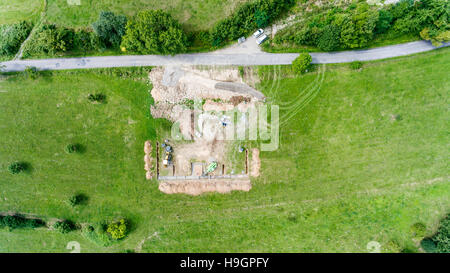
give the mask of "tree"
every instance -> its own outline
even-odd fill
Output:
[[[378,20],[376,24],[375,31],[377,34],[384,33],[390,28],[393,18],[393,16],[390,11],[384,9],[380,9],[379,12],[379,16]]]
[[[312,58],[309,53],[302,53],[293,61],[292,65],[293,71],[297,74],[301,74],[305,73],[310,66],[311,62],[312,62]]]
[[[364,3],[359,3],[354,13],[345,15],[339,18],[338,25],[341,29],[341,44],[346,48],[354,48],[363,47],[367,45],[373,38],[374,33],[374,29],[378,20],[378,13],[376,10],[370,9],[368,5]]]
[[[319,39],[318,38],[317,46],[321,49],[325,51],[333,51],[339,48],[340,44],[340,28],[334,25],[328,25],[326,26],[325,26]]]
[[[100,41],[99,36],[97,36],[94,32],[83,29],[81,29],[75,33],[74,43],[76,48],[80,49],[86,54],[87,51],[98,49],[100,46]]]
[[[186,51],[187,41],[187,37],[181,28],[180,24],[167,13],[161,10],[149,10],[140,12],[126,24],[126,33],[123,38],[122,45],[125,49],[145,54],[164,54],[162,55],[181,53]]]
[[[270,18],[266,11],[257,10],[255,13],[255,19],[257,27],[262,28],[266,27],[269,24]]]
[[[102,11],[99,16],[98,20],[92,24],[93,29],[99,37],[101,42],[107,47],[112,47],[117,48],[121,44],[122,38],[125,34],[125,29],[127,22],[127,18],[123,15],[117,15],[112,12],[108,11]]]
[[[32,36],[30,40],[26,45],[24,52],[24,56],[29,56],[33,54],[44,54],[53,55],[57,52],[64,52],[73,49],[75,32],[73,29],[58,27],[53,24],[44,24],[37,29],[36,33]]]
[[[121,239],[125,237],[127,232],[127,224],[125,219],[122,219],[117,222],[111,223],[110,223],[107,228],[107,233],[109,233],[113,239],[117,240]]]

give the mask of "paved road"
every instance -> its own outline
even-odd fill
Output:
[[[42,70],[86,69],[93,68],[144,66],[192,65],[241,65],[245,66],[256,65],[281,65],[290,64],[299,55],[296,53],[283,54],[261,53],[231,53],[210,53],[182,54],[174,56],[144,55],[92,57],[76,58],[65,58],[34,60],[16,60],[0,63],[3,67],[3,71],[9,72],[22,71],[28,66],[32,66]],[[432,50],[436,48],[426,41],[418,41],[409,43],[364,50],[357,50],[328,53],[310,53],[313,59],[313,63],[342,63],[356,61],[367,61],[394,57],[408,55]],[[449,46],[450,42],[442,46]]]

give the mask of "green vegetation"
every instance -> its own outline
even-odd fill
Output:
[[[53,228],[58,231],[62,233],[67,233],[76,230],[76,224],[69,220],[64,220],[62,221],[58,221],[54,223]]]
[[[65,148],[65,152],[70,154],[73,153],[80,151],[80,145],[78,144],[67,144]]]
[[[113,47],[118,48],[122,41],[122,37],[125,33],[125,27],[127,22],[127,18],[123,15],[117,15],[112,12],[102,11],[99,16],[98,20],[92,24],[94,30],[105,47]]]
[[[28,22],[24,21],[19,23],[7,25],[0,25],[0,56],[11,56],[15,55],[18,51],[22,43],[28,36],[31,30],[31,26]]]
[[[368,47],[386,45],[396,42],[406,42],[420,38],[430,40],[436,45],[450,40],[450,27],[448,20],[449,1],[427,0],[419,1],[403,0],[396,4],[380,7],[368,4],[364,1],[359,1],[346,4],[326,3],[322,6],[311,9],[309,3],[301,5],[300,16],[297,22],[276,33],[272,45],[265,45],[265,49],[271,51],[283,51],[283,48],[292,48],[296,51],[303,51],[311,47],[326,51]]]
[[[99,15],[103,11],[111,11],[117,14],[122,14],[130,18],[137,14],[140,11],[150,9],[161,9],[166,11],[185,26],[187,31],[195,31],[207,29],[209,26],[231,14],[236,7],[244,1],[240,0],[207,1],[201,0],[173,0],[169,1],[153,0],[142,0],[138,1],[122,0],[82,0],[80,6],[69,5],[66,0],[48,0],[48,9],[47,18],[49,22],[68,27],[87,27],[97,20]]]
[[[16,162],[18,161],[11,163],[8,167],[9,172],[12,174],[17,174],[21,172],[26,170],[27,168],[27,164],[23,162]]]
[[[115,222],[109,224],[107,228],[107,232],[111,237],[112,239],[117,240],[122,239],[126,236],[127,232],[127,223],[125,219],[120,219],[119,221]]]
[[[362,68],[363,66],[363,62],[359,61],[354,61],[349,64],[350,68],[354,70],[358,70]]]
[[[23,58],[39,58],[61,56],[102,55],[135,54],[139,53],[150,54],[175,54],[187,51],[194,52],[211,50],[230,43],[242,36],[247,36],[257,28],[265,27],[281,16],[295,4],[295,0],[254,0],[249,2],[232,0],[228,1],[196,2],[199,0],[181,1],[169,6],[161,3],[148,0],[137,3],[123,0],[113,2],[105,1],[97,1],[93,3],[81,3],[81,5],[71,5],[67,0],[49,0],[45,11],[42,15],[35,31],[24,49]],[[202,17],[200,21],[208,21],[208,23],[203,22],[197,27],[190,27],[180,15],[190,14],[185,5],[191,7],[191,2],[197,4],[202,13],[208,12],[208,17]],[[183,6],[182,14],[173,12],[177,5]],[[206,5],[217,9],[207,11]],[[124,33],[128,16],[129,22]],[[94,12],[96,17],[92,18]],[[151,5],[146,6],[146,2]]]
[[[298,75],[302,74],[308,71],[308,69],[311,65],[312,59],[311,55],[307,53],[302,53],[293,61],[292,66],[293,71]]]
[[[217,23],[209,32],[209,39],[212,46],[217,47],[222,45],[227,42],[237,39],[242,36],[247,36],[259,27],[264,27],[278,18],[285,12],[295,4],[295,0],[256,0],[258,1],[249,2],[239,7],[233,15]]]
[[[167,121],[151,119],[149,112],[151,102],[145,69],[109,69],[80,71],[46,72],[33,80],[22,74],[12,74],[0,82],[0,118],[4,130],[0,130],[0,176],[2,180],[2,196],[8,199],[0,203],[0,211],[16,211],[89,224],[80,230],[64,234],[38,229],[31,231],[23,229],[0,230],[0,252],[66,252],[67,241],[79,241],[83,252],[118,252],[131,249],[146,252],[266,251],[271,252],[325,251],[332,252],[367,251],[367,242],[375,240],[381,243],[383,251],[417,251],[411,226],[418,223],[434,227],[449,210],[450,186],[447,179],[448,105],[450,50],[446,48],[419,55],[364,64],[364,70],[353,71],[347,64],[317,66],[298,78],[289,66],[260,68],[261,82],[258,88],[268,96],[268,101],[281,106],[280,148],[274,152],[261,152],[261,177],[252,181],[253,187],[250,192],[234,192],[230,194],[207,194],[195,197],[183,195],[165,195],[158,190],[156,182],[146,181],[142,158],[144,141],[167,133],[170,127]],[[110,241],[106,223],[127,219],[132,225],[124,239]],[[8,175],[7,166],[19,156],[34,166],[28,176]],[[65,204],[74,191],[89,194],[89,203],[84,206],[72,207]],[[83,154],[67,154],[61,150],[68,143],[83,143],[86,150]],[[89,93],[103,93],[109,98],[107,104],[92,104],[86,98]]]
[[[447,217],[442,220],[438,229],[436,233],[430,238],[426,238],[420,242],[423,249],[427,252],[432,253],[450,253],[450,217],[448,214]]]
[[[128,23],[126,27],[126,33],[121,44],[124,49],[144,54],[161,54],[165,55],[186,52],[187,38],[181,27],[182,26],[168,14],[161,10],[150,10],[140,12],[133,18]]]
[[[0,228],[5,227],[7,227],[10,231],[14,229],[29,228],[36,228],[40,227],[45,226],[45,222],[40,219],[28,218],[18,214],[14,215],[0,215]]]
[[[36,31],[25,45],[23,55],[25,57],[30,57],[51,56],[60,55],[67,52],[79,51],[80,52],[86,52],[100,49],[100,42],[98,36],[95,35],[93,31],[84,29],[75,30],[70,28],[62,27],[52,24],[42,24],[37,27]]]
[[[75,194],[69,198],[69,205],[73,207],[83,204],[87,201],[88,197],[86,195],[82,194]]]

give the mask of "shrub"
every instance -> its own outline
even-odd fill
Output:
[[[21,215],[8,215],[6,216],[0,216],[0,226],[5,226],[9,228],[9,229],[24,228],[35,228],[43,226],[45,226],[45,222],[43,220],[37,219],[28,219]]]
[[[62,220],[64,221],[59,221],[54,224],[53,227],[56,230],[62,233],[67,233],[72,231],[76,229],[76,224],[69,220]]]
[[[71,154],[71,153],[75,153],[79,151],[80,145],[78,144],[67,144],[65,148],[65,152]]]
[[[127,233],[127,223],[125,219],[122,219],[117,222],[111,223],[110,223],[107,228],[107,232],[113,239],[117,240],[121,239],[125,237]]]
[[[78,30],[75,34],[74,41],[74,48],[80,49],[86,53],[88,51],[96,50],[100,48],[100,41],[98,36],[93,32],[88,30],[82,29]]]
[[[393,16],[389,10],[381,9],[379,11],[379,15],[378,20],[376,24],[375,31],[376,34],[384,33],[390,28],[392,20],[393,20]]]
[[[31,24],[25,21],[16,24],[6,25],[0,25],[0,55],[13,55],[17,53],[20,47],[23,42],[28,36],[32,28]]]
[[[59,52],[65,52],[73,49],[74,43],[74,38],[75,34],[74,30],[57,26],[53,24],[44,24],[39,27],[26,45],[24,51],[24,56],[39,55],[47,54],[48,55],[53,55]]]
[[[104,103],[106,99],[106,95],[105,95],[101,93],[98,93],[94,94],[89,94],[88,96],[88,100],[92,102]],[[118,76],[120,75],[115,75]]]
[[[420,245],[425,252],[430,253],[436,253],[438,250],[436,245],[433,240],[429,238],[424,238],[420,243]]]
[[[376,10],[370,9],[368,4],[364,3],[359,3],[355,9],[352,14],[347,14],[341,17],[338,25],[341,29],[341,36],[340,41],[343,46],[347,48],[352,48],[363,47],[367,45],[373,38],[374,33],[374,29],[378,20],[378,13]]]
[[[312,59],[312,58],[309,53],[302,53],[293,61],[292,65],[293,71],[297,74],[302,74],[306,72],[310,66]]]
[[[70,206],[75,207],[73,206],[79,205],[81,204],[87,200],[87,196],[86,196],[83,194],[76,194],[72,196],[71,196],[68,201]]]
[[[444,253],[450,253],[450,215],[449,215],[444,219],[442,220],[440,226],[437,231],[437,232],[432,238],[432,239],[436,246],[437,251],[435,252]]]
[[[350,68],[354,70],[358,70],[362,68],[363,67],[363,63],[360,61],[354,61],[350,63]]]
[[[340,44],[340,28],[334,25],[328,25],[326,26],[325,26],[319,39],[318,40],[317,46],[322,50],[327,51],[333,51],[339,48]]]
[[[25,75],[29,78],[31,79],[35,79],[39,76],[39,72],[36,67],[33,67],[27,66],[25,70],[24,71]]]
[[[98,20],[92,24],[94,30],[100,39],[101,42],[107,47],[114,47],[116,48],[120,46],[122,38],[125,34],[125,29],[127,22],[127,18],[123,15],[117,15],[112,12],[108,11],[102,11],[99,16]]]
[[[122,45],[125,49],[146,54],[173,54],[185,52],[187,44],[187,37],[183,31],[180,24],[167,13],[161,10],[150,10],[146,11],[141,11],[126,24],[126,33],[123,38]]]
[[[23,162],[12,162],[8,167],[9,172],[12,174],[17,174],[21,172],[26,170],[27,168],[27,164]]]

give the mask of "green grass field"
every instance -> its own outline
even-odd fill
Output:
[[[80,223],[92,223],[124,217],[131,220],[132,230],[126,239],[106,247],[94,243],[77,231],[65,235],[49,230],[0,230],[0,252],[70,252],[66,248],[67,243],[74,240],[80,242],[82,252],[116,252],[135,249],[145,252],[244,252],[316,252],[367,252],[366,243],[374,240],[380,242],[384,252],[417,251],[410,226],[418,222],[425,223],[429,234],[434,233],[440,219],[450,210],[450,185],[448,181],[448,103],[450,50],[446,48],[419,55],[365,64],[362,71],[352,71],[346,64],[321,66],[301,77],[293,77],[287,67],[261,68],[261,90],[268,95],[268,102],[281,106],[281,111],[280,148],[274,152],[262,152],[262,176],[254,181],[251,192],[236,192],[226,195],[210,194],[194,197],[183,195],[164,195],[158,191],[156,183],[144,180],[143,159],[143,143],[145,139],[155,139],[155,132],[167,132],[167,123],[149,118],[148,86],[143,82],[119,78],[93,71],[56,72],[31,81],[20,74],[0,81],[0,184],[0,211],[14,211],[46,217],[68,218]],[[29,172],[14,176],[8,173],[7,166],[13,159],[29,162],[32,167]],[[71,208],[66,201],[75,192],[85,193],[89,199],[87,205]],[[64,145],[77,141],[85,146],[85,153],[72,155],[64,153]],[[107,103],[95,105],[88,102],[86,96],[94,91],[107,94]],[[272,70],[282,76],[274,80]]]
[[[15,1],[7,0],[0,0],[0,25],[3,24],[17,23],[23,20],[34,21],[38,19],[42,10],[44,1],[38,0],[13,0]]]
[[[81,27],[88,26],[92,23],[97,20],[99,13],[103,10],[108,10],[131,16],[141,10],[150,9],[162,9],[168,12],[189,30],[209,29],[214,23],[230,14],[237,5],[244,1],[234,0],[206,0],[173,0],[169,1],[149,0],[81,0],[81,5],[70,5],[67,0],[48,0],[47,20],[64,26]]]

